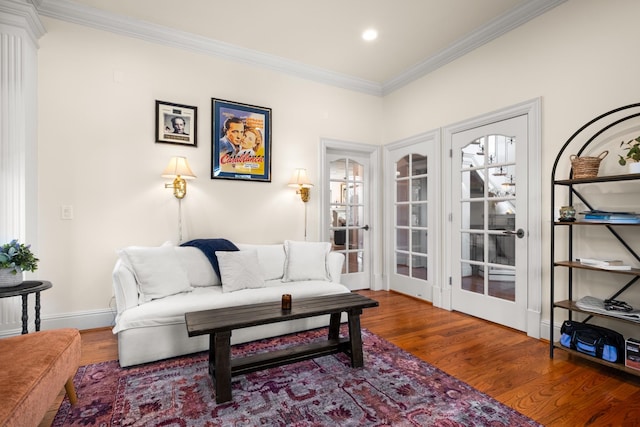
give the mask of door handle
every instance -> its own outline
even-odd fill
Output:
[[[510,235],[515,235],[519,238],[523,238],[525,235],[525,234],[524,230],[520,228],[516,231],[513,231],[509,230],[503,231],[503,234]]]
[[[366,225],[358,228],[365,230],[366,231],[368,231],[370,227],[368,226],[370,225]]]

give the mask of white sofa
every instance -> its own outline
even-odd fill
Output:
[[[221,279],[216,273],[210,261],[201,250],[195,247],[164,245],[160,247],[131,247],[121,250],[113,272],[113,283],[117,312],[113,331],[118,337],[119,364],[124,367],[206,350],[209,344],[208,336],[188,337],[185,322],[185,312],[280,300],[283,294],[292,294],[293,305],[298,298],[351,292],[348,288],[339,283],[344,259],[342,254],[329,251],[329,243],[286,241],[282,244],[265,245],[237,244],[239,252],[224,256],[237,261],[230,262],[219,256]],[[231,339],[233,344],[329,325],[329,315],[235,330]]]

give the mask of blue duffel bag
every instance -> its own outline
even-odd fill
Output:
[[[602,327],[585,323],[567,320],[562,324],[560,342],[562,346],[584,353],[597,358],[616,363],[623,362],[625,341],[623,336],[618,332]]]

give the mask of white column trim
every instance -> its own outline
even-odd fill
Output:
[[[24,1],[7,0],[0,3],[0,198],[0,244],[16,239],[31,244],[37,254],[37,73],[37,60],[38,38],[44,34],[44,29],[32,5]],[[0,301],[1,312],[0,327],[21,322],[21,298],[11,298]]]
[[[37,48],[39,38],[43,36],[46,32],[34,6],[29,1],[5,0],[0,3],[0,27],[5,26],[24,31],[31,43]]]

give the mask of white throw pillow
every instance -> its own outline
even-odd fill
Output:
[[[185,247],[178,246],[180,247],[174,247],[180,261],[186,271],[192,286],[197,287],[203,287],[208,286],[221,285],[221,282],[219,278],[216,274],[210,262],[204,253],[199,249],[195,247],[183,246]]]
[[[217,251],[215,252],[219,265],[223,292],[231,292],[243,289],[252,288],[261,288],[265,286],[264,281],[259,264],[257,253],[254,249],[249,251]]]
[[[326,263],[326,259],[331,247],[330,243],[326,242],[308,242],[288,241],[284,242],[286,257],[283,282],[297,281],[318,280],[330,280]]]
[[[241,250],[254,250],[257,252],[259,263],[263,276],[264,280],[273,280],[282,279],[283,275],[283,268],[285,260],[285,254],[283,244],[259,244],[255,245],[249,244],[235,244]]]
[[[148,302],[152,300],[183,292],[192,291],[187,273],[182,266],[174,248],[169,246],[161,247],[130,247],[123,249],[118,252],[122,260],[134,270],[138,287],[140,302]]]

